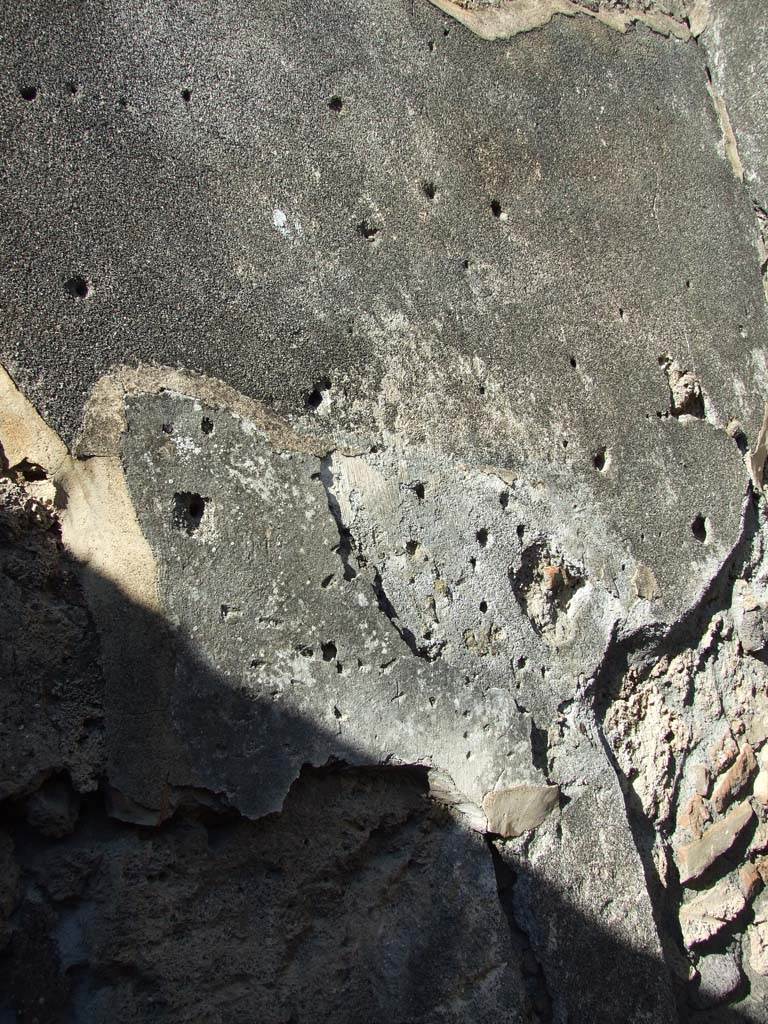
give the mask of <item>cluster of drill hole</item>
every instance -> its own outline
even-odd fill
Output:
[[[29,85],[27,86],[23,86],[19,88],[19,93],[22,99],[27,102],[33,102],[38,97],[38,89],[34,86]]]
[[[200,527],[204,517],[209,498],[193,492],[183,491],[174,493],[173,504],[173,524],[176,529],[185,531],[189,535],[194,534]]]
[[[428,199],[432,201],[436,198],[437,190],[435,183],[431,181],[425,181],[422,185],[422,189],[423,193]]]
[[[333,95],[328,101],[328,107],[331,112],[337,114],[341,112],[343,108],[343,101],[341,97],[337,95]]]
[[[210,417],[204,416],[201,420],[201,430],[203,434],[209,435],[213,433],[215,428],[214,422]]]
[[[605,446],[600,446],[594,454],[592,460],[594,468],[599,472],[603,473],[606,469],[607,464],[606,457],[607,450]]]

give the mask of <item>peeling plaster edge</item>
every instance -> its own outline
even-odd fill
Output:
[[[764,472],[766,460],[768,456],[768,401],[764,407],[763,420],[756,441],[754,449],[750,450],[746,457],[746,462],[752,483],[758,494],[762,491],[764,484]]]
[[[428,0],[436,7],[459,22],[479,37],[490,41],[508,38],[544,27],[558,14],[570,17],[584,14],[623,34],[635,24],[642,24],[654,32],[668,38],[672,37],[684,42],[697,37],[703,32],[709,22],[709,0],[697,0],[686,23],[665,14],[637,11],[621,12],[589,9],[576,0],[501,0],[500,6],[469,9],[466,0]]]
[[[112,368],[98,380],[92,389],[85,407],[83,425],[76,446],[76,454],[83,459],[97,455],[112,455],[119,452],[122,436],[126,428],[125,404],[128,399],[145,395],[173,392],[198,400],[217,410],[225,410],[251,422],[267,436],[276,449],[321,456],[327,454],[329,446],[316,438],[299,434],[261,401],[247,397],[217,378],[167,366],[142,363],[135,366],[121,365]]]

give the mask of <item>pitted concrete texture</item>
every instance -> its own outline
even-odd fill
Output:
[[[588,18],[562,19],[508,43],[487,44],[427,6],[390,0],[363,4],[242,4],[185,10],[84,3],[62,19],[48,4],[10,6],[5,37],[3,182],[11,230],[5,236],[3,361],[35,404],[71,442],[76,436],[87,391],[111,365],[141,359],[206,372],[297,417],[325,391],[324,422],[370,442],[386,435],[519,473],[532,462],[589,491],[591,507],[653,572],[662,592],[687,581],[690,601],[737,539],[742,495],[740,454],[723,429],[737,421],[752,441],[760,419],[766,336],[750,206],[718,149],[720,132],[706,88],[705,61],[699,49],[640,28],[624,36]],[[672,415],[666,360],[697,375],[706,415],[691,421]],[[691,529],[704,519],[701,545]]]

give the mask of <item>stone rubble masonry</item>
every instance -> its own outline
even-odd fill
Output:
[[[747,900],[738,883],[733,877],[728,876],[709,889],[705,890],[683,904],[680,911],[680,922],[684,944],[689,948],[697,947],[707,942],[731,924],[747,906]]]
[[[701,876],[719,858],[731,848],[736,840],[753,818],[753,810],[749,800],[744,800],[735,807],[720,821],[710,826],[703,834],[701,838],[677,847],[675,853],[680,873],[680,880],[684,883]]]

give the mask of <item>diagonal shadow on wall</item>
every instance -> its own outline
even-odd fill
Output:
[[[720,1007],[709,1016],[674,1007],[668,965],[630,948],[522,865],[509,848],[469,829],[451,809],[429,798],[426,766],[377,764],[370,752],[349,745],[333,763],[317,764],[312,755],[328,742],[321,725],[232,686],[167,621],[130,602],[107,580],[93,580],[67,556],[51,524],[18,510],[2,519],[3,695],[6,729],[2,831],[2,1020],[7,1021],[263,1021],[302,1024],[313,1020],[390,1022],[487,1021],[746,1021],[754,1018]],[[225,791],[211,792],[194,785],[194,761],[201,751],[228,751],[228,765],[256,789],[281,777],[287,766],[273,735],[308,754],[281,810],[252,821],[241,814]],[[101,587],[118,613],[102,653],[77,580]],[[125,795],[119,784],[136,787],[154,775],[163,799],[152,808]],[[206,742],[198,745],[177,728],[180,704],[159,683],[186,687],[184,715]],[[121,701],[114,705],[96,663],[106,656],[122,668],[108,686],[122,686]],[[34,771],[17,771],[33,738]],[[25,631],[36,622],[32,645]]]

